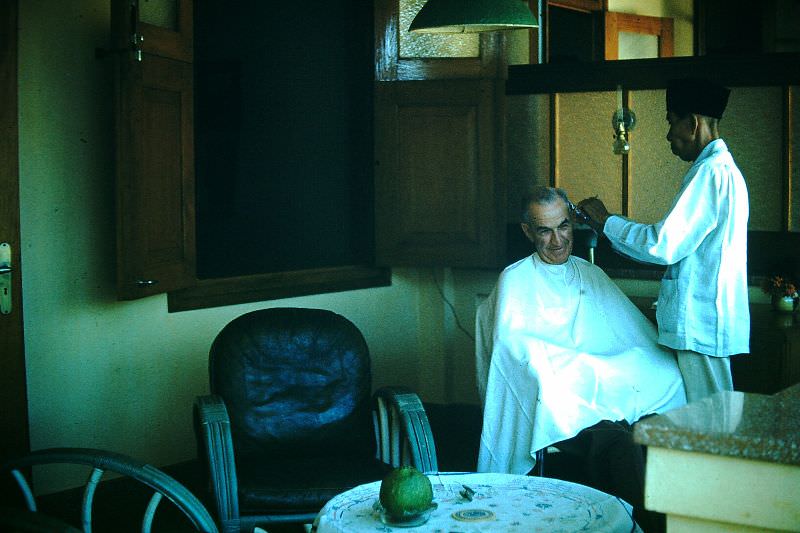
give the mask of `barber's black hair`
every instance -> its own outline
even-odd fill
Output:
[[[692,113],[720,119],[727,105],[730,93],[729,89],[711,80],[703,78],[682,78],[669,81],[666,93],[666,101],[667,111],[671,111],[680,116]]]

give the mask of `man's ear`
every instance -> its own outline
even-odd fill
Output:
[[[533,242],[533,238],[530,232],[530,229],[528,224],[524,223],[520,223],[520,226],[523,232],[528,239],[529,241]]]
[[[692,113],[689,120],[688,125],[690,129],[693,136],[697,135],[700,125],[700,117],[696,114]]]

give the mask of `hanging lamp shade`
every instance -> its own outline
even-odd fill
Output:
[[[468,33],[538,27],[538,22],[524,0],[428,0],[418,13],[409,26],[409,31],[420,33]]]

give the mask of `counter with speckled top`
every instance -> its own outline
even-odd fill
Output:
[[[636,441],[642,444],[686,451],[704,453],[795,465],[800,465],[800,383],[772,396],[737,392],[720,393],[663,414],[646,418],[635,425],[634,434]]]
[[[736,392],[723,392],[664,413],[641,420],[634,426],[634,439],[647,447],[645,482],[645,506],[649,509],[667,514],[667,532],[721,531],[732,532],[800,531],[800,383],[773,395]]]

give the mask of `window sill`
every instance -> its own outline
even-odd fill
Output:
[[[391,285],[391,269],[360,265],[348,266],[276,273],[217,279],[197,280],[197,285],[168,293],[168,312],[174,312],[309,295]]]

